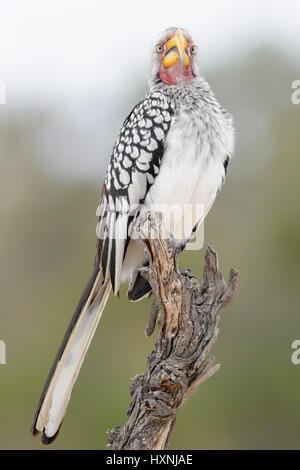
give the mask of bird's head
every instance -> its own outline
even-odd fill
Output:
[[[178,28],[168,28],[155,43],[152,55],[150,78],[150,83],[153,84],[162,81],[168,85],[176,85],[182,82],[190,81],[198,74],[197,59],[197,48],[189,32],[184,29]]]

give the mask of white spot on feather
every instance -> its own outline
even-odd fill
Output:
[[[130,181],[130,177],[129,173],[125,170],[122,170],[120,173],[120,174],[119,178],[121,183],[125,185],[128,185]]]
[[[123,160],[123,165],[125,168],[129,168],[132,166],[132,162],[131,159],[126,156],[125,157]]]
[[[158,144],[157,143],[152,137],[150,140],[150,142],[147,148],[148,148],[149,151],[153,151],[157,149],[158,148]]]
[[[135,159],[139,157],[139,152],[137,148],[138,147],[133,147],[131,154],[130,153],[131,158]]]
[[[156,127],[154,128],[154,132],[155,134],[157,139],[159,140],[163,140],[164,138],[164,133],[162,129],[158,127]]]

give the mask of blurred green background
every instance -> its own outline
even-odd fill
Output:
[[[205,75],[221,102],[234,115],[237,135],[235,156],[230,165],[226,183],[205,223],[205,242],[212,241],[219,255],[220,266],[226,279],[231,266],[240,270],[242,284],[239,296],[224,312],[220,324],[220,332],[213,353],[222,366],[220,371],[202,386],[180,411],[170,449],[300,449],[300,367],[291,363],[291,343],[300,337],[299,305],[300,219],[299,208],[300,182],[300,107],[291,103],[291,83],[300,77],[299,63],[290,55],[276,48],[265,46],[236,56],[226,63],[205,69]],[[7,344],[7,365],[0,365],[0,449],[41,449],[40,441],[31,437],[29,430],[41,390],[66,327],[91,270],[95,243],[96,211],[105,165],[122,120],[146,90],[142,76],[138,88],[127,85],[129,94],[117,91],[124,101],[114,103],[108,116],[109,135],[97,123],[97,109],[103,109],[103,98],[95,95],[83,104],[24,104],[0,106],[0,215],[1,219],[0,270],[1,299],[0,308],[0,338]],[[119,299],[111,297],[81,371],[59,437],[50,448],[57,449],[104,449],[107,441],[106,429],[125,423],[131,377],[145,370],[146,359],[156,339],[143,336],[150,305],[149,299],[133,305],[127,302],[124,286]],[[47,163],[52,152],[61,159],[78,144],[81,151],[90,140],[101,162],[95,178],[71,177]],[[202,272],[204,250],[185,252],[180,264],[190,267],[199,278]],[[94,126],[72,121],[72,114],[82,113],[94,115]],[[79,155],[88,168],[90,148]]]

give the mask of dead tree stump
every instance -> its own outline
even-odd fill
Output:
[[[177,255],[173,256],[169,241],[162,236],[163,232],[161,218],[156,216],[149,216],[146,223],[145,241],[149,267],[143,269],[143,274],[149,282],[152,288],[154,299],[146,330],[147,337],[153,332],[156,322],[158,327],[158,336],[156,344],[147,361],[147,370],[144,374],[134,377],[131,389],[131,401],[127,412],[129,419],[125,425],[110,430],[108,448],[112,450],[166,450],[175,423],[178,410],[200,385],[219,369],[219,364],[213,366],[214,358],[209,356],[210,350],[216,339],[218,332],[218,324],[221,312],[234,298],[238,292],[240,281],[239,273],[235,269],[231,269],[227,289],[221,272],[218,267],[218,258],[213,246],[209,244],[206,251],[204,268],[201,286],[189,269],[178,269]]]

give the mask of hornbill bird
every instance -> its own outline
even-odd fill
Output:
[[[231,116],[218,102],[206,81],[200,76],[198,50],[189,32],[180,28],[168,28],[153,46],[149,78],[149,92],[137,105],[125,120],[113,149],[101,194],[101,198],[98,212],[97,241],[93,272],[81,297],[58,352],[42,393],[32,427],[32,434],[42,433],[42,443],[49,444],[57,436],[64,417],[74,384],[103,311],[111,289],[117,295],[121,282],[130,279],[128,297],[132,302],[151,294],[151,287],[138,271],[146,263],[143,240],[133,234],[135,225],[142,213],[141,207],[149,211],[154,206],[165,208],[176,204],[184,209],[173,214],[169,232],[178,251],[182,251],[210,209],[224,181],[228,165],[234,146],[234,130]],[[183,222],[185,207],[199,205],[203,208],[202,215]]]

